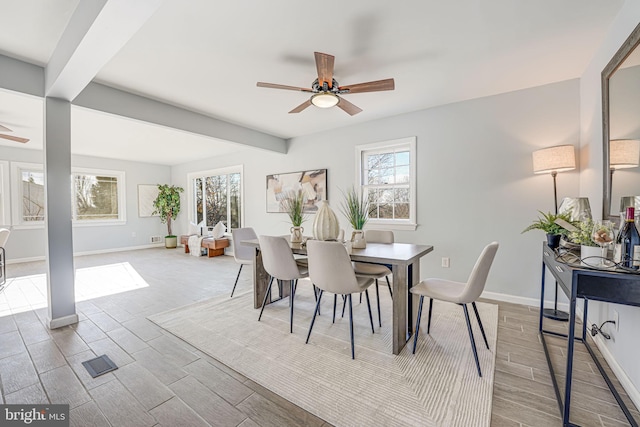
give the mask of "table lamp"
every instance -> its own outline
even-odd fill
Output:
[[[584,197],[571,198],[567,197],[562,200],[558,209],[558,213],[561,214],[565,213],[569,214],[571,221],[583,221],[588,219],[592,219],[592,215],[590,206],[589,199]]]
[[[556,177],[558,172],[573,170],[576,166],[575,157],[575,150],[573,145],[560,145],[538,150],[533,152],[533,171],[535,174],[550,173],[553,178],[554,200],[555,213],[558,213]],[[556,280],[554,303],[554,309],[543,309],[543,316],[554,320],[565,321],[569,320],[569,314],[563,311],[557,310],[557,305],[558,285]]]
[[[538,150],[533,152],[533,171],[535,174],[550,173],[553,179],[555,213],[558,214],[557,188],[556,183],[557,173],[572,170],[576,168],[575,155],[575,150],[573,145],[561,145]]]

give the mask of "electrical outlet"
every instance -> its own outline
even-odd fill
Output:
[[[442,267],[445,268],[449,268],[450,266],[450,261],[449,257],[442,257],[441,264]]]
[[[615,330],[618,331],[619,331],[619,315],[617,311],[615,309],[613,312],[613,320],[615,323]]]

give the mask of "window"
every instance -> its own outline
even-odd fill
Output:
[[[124,172],[74,168],[72,184],[72,218],[75,225],[93,225],[122,223],[126,220],[125,213],[124,190],[125,176]],[[15,178],[13,206],[14,225],[25,227],[42,226],[45,218],[45,199],[44,176],[42,165],[12,162],[12,174]]]
[[[112,223],[116,221],[120,222],[125,220],[124,213],[124,172],[85,169],[74,169],[73,178],[73,218],[77,223],[94,224],[101,222],[107,222]]]
[[[238,228],[242,226],[242,166],[189,174],[188,178],[192,188],[189,200],[192,221],[196,223],[204,222],[207,227],[214,227],[219,221],[223,222],[229,231],[233,228]]]
[[[416,148],[415,137],[358,146],[356,148],[357,168],[358,174],[357,181],[360,185],[364,195],[368,198],[370,205],[369,225],[394,229],[416,229],[416,179],[415,156]]]
[[[10,225],[10,216],[9,209],[11,205],[10,199],[9,172],[9,162],[5,161],[0,161],[0,225]]]

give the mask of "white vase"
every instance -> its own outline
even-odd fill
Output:
[[[587,246],[581,245],[581,265],[589,267],[598,267],[601,263],[601,258],[602,252],[600,247]]]
[[[327,201],[321,201],[320,206],[316,214],[313,224],[312,230],[314,239],[319,240],[336,240],[340,231],[337,217],[329,205]]]
[[[366,248],[366,242],[364,234],[364,231],[360,230],[356,230],[352,232],[351,243],[351,247],[355,249],[362,249]]]
[[[304,232],[304,228],[303,227],[293,226],[290,230],[291,233],[290,240],[291,243],[301,243],[302,241],[302,233]]]

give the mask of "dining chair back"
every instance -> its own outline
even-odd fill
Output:
[[[243,241],[257,239],[257,236],[253,228],[248,227],[244,228],[232,229],[233,253],[235,261],[240,264],[239,270],[232,290],[231,297],[233,297],[243,265],[253,263],[255,248],[241,243]]]
[[[420,296],[417,319],[415,329],[413,347],[413,353],[415,354],[420,328],[421,317],[424,297],[429,297],[429,305],[427,329],[429,335],[434,299],[458,304],[462,306],[464,315],[478,374],[481,378],[482,374],[468,311],[467,304],[471,304],[487,349],[489,349],[489,345],[475,301],[480,297],[485,286],[489,271],[498,249],[498,242],[492,242],[485,247],[478,258],[466,283],[457,282],[445,279],[431,278],[426,279],[410,289],[411,293]]]
[[[373,243],[385,243],[387,244],[394,243],[394,235],[393,231],[387,230],[375,230],[371,229],[369,230],[365,230],[365,241]]]
[[[289,296],[290,314],[290,332],[293,333],[293,324],[294,302],[296,288],[298,279],[303,278],[308,276],[308,271],[306,266],[299,265],[296,261],[287,240],[282,237],[261,235],[259,238],[260,250],[265,270],[271,277],[267,291],[264,298],[258,321],[260,321],[266,304],[271,294],[271,288],[274,280],[277,280],[279,284],[283,281],[288,281],[290,286]]]
[[[352,293],[365,292],[372,334],[374,330],[369,297],[367,288],[373,283],[373,279],[368,277],[356,277],[349,255],[342,243],[338,242],[309,240],[307,244],[307,249],[309,269],[309,277],[314,285],[320,289],[316,305],[307,336],[306,343],[308,343],[316,318],[324,291],[334,294],[334,322],[337,294],[344,295],[345,303],[349,305],[349,318],[351,349],[351,358],[355,359],[353,321]]]

